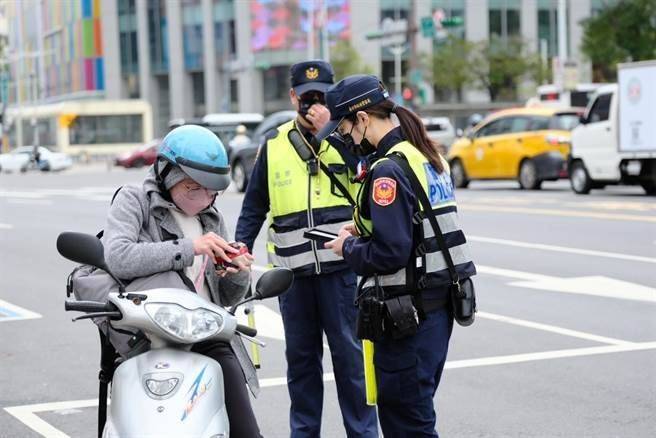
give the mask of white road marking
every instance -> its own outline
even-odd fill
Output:
[[[656,303],[656,289],[638,284],[601,276],[593,276],[570,278],[564,278],[507,269],[478,265],[476,270],[480,273],[523,280],[509,283],[512,286],[564,293],[571,293],[618,299],[649,302]]]
[[[525,281],[511,282],[509,285],[518,287],[545,290],[554,292],[569,293],[635,301],[656,302],[656,289],[635,283],[615,279],[603,276],[592,276],[569,278],[565,278],[514,270],[493,267],[482,265],[477,265],[477,273],[517,279]],[[266,272],[269,268],[253,264],[252,270],[256,272]]]
[[[101,187],[59,188],[46,188],[34,189],[30,191],[22,190],[0,190],[0,198],[7,198],[8,202],[14,202],[22,200],[43,200],[52,203],[52,197],[58,196],[67,197],[71,197],[84,200],[89,200],[101,202],[109,202],[117,187]]]
[[[517,354],[451,361],[446,362],[445,369],[457,369],[520,363],[545,360],[590,356],[595,355],[650,350],[656,349],[656,342],[645,342],[623,345],[614,345],[558,350],[534,353]],[[5,408],[7,412],[31,429],[45,437],[68,438],[70,437],[36,415],[41,412],[60,411],[68,411],[72,409],[95,407],[98,403],[97,399],[86,400],[68,401],[9,407]],[[278,378],[261,379],[260,384],[262,388],[283,386],[287,384],[287,377],[276,377]],[[325,373],[322,379],[326,382],[334,381],[334,373]]]
[[[29,198],[25,199],[15,198],[6,199],[8,203],[16,204],[39,205],[52,205],[53,201],[52,200],[44,199],[31,199]]]
[[[471,368],[476,367],[496,365],[521,363],[525,362],[565,358],[579,357],[603,354],[616,353],[656,349],[656,342],[644,342],[640,343],[632,343],[624,345],[613,345],[557,350],[534,353],[517,354],[464,360],[450,361],[446,362],[445,369]]]
[[[256,326],[258,333],[258,337],[265,337],[280,340],[285,340],[283,321],[279,313],[261,304],[256,304],[253,306],[256,322]],[[248,325],[248,317],[241,308],[237,313],[237,316],[240,324]]]
[[[10,224],[0,223],[0,229],[12,229],[14,228],[13,225]]]
[[[77,199],[91,201],[104,202],[109,204],[111,201],[111,195],[81,195],[76,197]]]
[[[464,203],[458,207],[466,211],[480,211],[496,213],[521,213],[535,215],[582,218],[626,221],[641,222],[656,223],[656,217],[649,215],[640,215],[609,213],[604,213],[575,210],[569,210],[521,207],[513,207],[477,204],[472,204]]]
[[[41,199],[45,196],[43,194],[35,191],[28,192],[26,191],[0,191],[0,197],[11,198],[18,198],[37,199]]]
[[[14,321],[18,320],[35,319],[42,318],[42,315],[37,313],[15,305],[3,300],[0,300],[0,322]]]
[[[656,264],[656,258],[647,257],[627,254],[610,252],[590,250],[579,248],[550,245],[510,240],[476,236],[467,236],[467,239],[476,242],[488,243],[525,248],[566,253],[581,255],[610,258]]]
[[[475,316],[482,318],[510,324],[549,332],[571,337],[579,338],[596,342],[614,345],[633,345],[633,342],[606,337],[550,325],[525,320],[506,316],[478,311]]]

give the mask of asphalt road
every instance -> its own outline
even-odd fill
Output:
[[[612,188],[577,197],[563,181],[545,184],[544,190],[532,192],[520,191],[514,182],[478,183],[457,192],[461,221],[472,246],[479,272],[476,283],[480,311],[473,327],[454,329],[445,375],[437,394],[438,430],[444,437],[656,437],[656,199],[643,196],[640,188]],[[141,182],[145,170],[111,170],[96,166],[55,174],[0,175],[0,437],[70,436],[94,437],[98,355],[97,332],[89,321],[73,323],[63,309],[66,276],[75,265],[59,257],[54,246],[57,234],[66,229],[94,233],[102,228],[111,195],[118,185]],[[284,381],[286,363],[276,300],[257,308],[259,330],[268,345],[263,351],[260,377],[265,387],[253,406],[265,437],[288,437],[288,396]],[[324,397],[323,436],[344,437],[334,383],[328,373]],[[217,203],[233,228],[240,209],[241,195],[229,190]],[[259,266],[266,263],[262,232],[255,251]],[[325,349],[325,374],[331,371],[329,349]]]

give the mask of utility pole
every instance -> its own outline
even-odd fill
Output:
[[[307,43],[307,53],[308,59],[315,59],[315,50],[314,19],[314,6],[315,2],[312,0],[311,5],[308,9],[308,20]]]
[[[564,86],[564,82],[565,64],[568,60],[567,47],[567,27],[566,22],[567,0],[558,0],[557,18],[558,28],[558,48],[559,80],[561,86]]]
[[[327,62],[330,62],[330,55],[329,34],[327,28],[327,22],[328,18],[327,7],[328,0],[321,0],[321,45],[322,59]]]
[[[409,60],[409,65],[408,72],[415,72],[418,66],[417,45],[416,35],[417,31],[416,21],[416,0],[410,0],[407,30],[407,37],[410,49]],[[408,82],[413,89],[413,96],[415,96],[415,86],[409,80]]]
[[[222,23],[222,33],[221,37],[222,41],[222,53],[221,62],[222,70],[223,90],[222,107],[223,111],[227,113],[231,112],[231,105],[232,101],[231,92],[231,79],[232,75],[230,57],[231,44],[229,40],[229,22],[225,19]]]

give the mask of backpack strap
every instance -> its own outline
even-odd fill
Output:
[[[123,187],[124,186],[119,186],[116,190],[112,196],[110,203],[110,207],[112,205],[115,199],[119,192]],[[100,230],[96,235],[96,237],[101,240],[104,234],[104,230]]]

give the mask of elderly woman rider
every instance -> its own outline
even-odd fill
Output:
[[[216,304],[224,306],[233,305],[243,297],[248,289],[252,257],[248,254],[230,259],[227,254],[239,252],[229,244],[228,231],[223,217],[215,205],[215,200],[229,185],[229,165],[226,152],[220,140],[210,131],[203,127],[189,125],[174,129],[165,137],[159,150],[157,160],[141,186],[125,186],[118,192],[109,212],[104,236],[105,256],[108,266],[118,277],[127,280],[157,278],[175,282],[168,287],[188,288]],[[246,382],[254,393],[258,390],[256,373],[240,339],[234,339],[230,344],[208,341],[195,345],[193,351],[212,357],[220,363],[224,374],[226,404],[233,437],[261,437],[250,403]],[[215,270],[216,260],[230,261],[234,266],[224,270]]]

